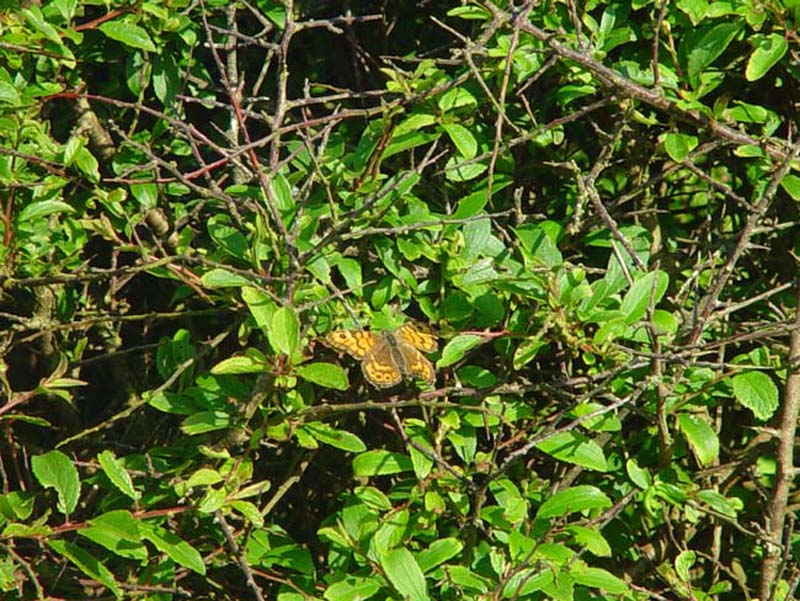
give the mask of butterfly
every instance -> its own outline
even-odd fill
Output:
[[[404,377],[417,377],[431,385],[435,382],[435,371],[431,362],[422,353],[433,353],[438,347],[437,339],[430,330],[411,324],[405,324],[392,331],[336,330],[329,333],[326,337],[327,343],[334,348],[346,352],[361,362],[362,371],[366,380],[375,387],[386,388],[399,384]]]

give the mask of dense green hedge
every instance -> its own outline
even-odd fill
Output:
[[[18,599],[109,597],[325,600],[388,599],[791,599],[800,581],[792,516],[797,504],[792,457],[800,396],[797,237],[799,39],[797,2],[519,2],[339,2],[146,0],[134,3],[57,0],[0,8],[0,167],[3,353],[0,591]],[[435,386],[410,377],[391,389],[370,387],[355,361],[324,340],[334,329],[393,331],[406,322],[432,327],[438,338]],[[363,343],[388,345],[366,359],[418,374],[425,364],[397,334],[364,335]]]

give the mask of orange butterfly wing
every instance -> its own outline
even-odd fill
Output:
[[[438,341],[432,329],[411,323],[407,323],[399,327],[394,333],[398,339],[407,343],[419,350],[425,353],[430,353],[436,351],[438,347]]]
[[[327,334],[326,339],[327,343],[334,348],[346,352],[355,358],[360,360],[364,358],[366,354],[378,344],[380,337],[372,332],[357,330],[336,330]]]
[[[418,378],[432,385],[435,380],[435,370],[432,364],[421,352],[434,352],[438,347],[437,339],[431,330],[412,324],[404,324],[392,332],[372,332],[360,330],[336,330],[329,333],[326,337],[327,344],[334,348],[345,352],[361,362],[362,371],[366,380],[375,387],[388,388],[401,382],[404,375]]]

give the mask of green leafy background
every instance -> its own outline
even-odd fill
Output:
[[[789,599],[800,581],[792,553],[799,540],[786,522],[796,498],[790,466],[799,399],[790,355],[796,353],[798,176],[796,3],[714,2],[411,2],[236,2],[36,0],[0,8],[0,144],[3,434],[0,506],[0,591],[17,599],[109,597],[328,600],[383,599]],[[325,333],[341,328],[391,329],[411,320],[431,325],[440,339],[435,387],[409,380],[387,391],[367,386],[357,364],[323,344]]]

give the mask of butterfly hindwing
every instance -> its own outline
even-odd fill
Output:
[[[395,359],[389,342],[384,335],[373,348],[363,359],[361,363],[363,373],[366,380],[373,385],[380,388],[389,387],[396,385],[402,380],[404,374],[402,368]]]
[[[399,348],[403,358],[403,371],[406,376],[418,378],[432,385],[435,380],[435,371],[431,362],[418,350],[406,342],[399,341]]]

